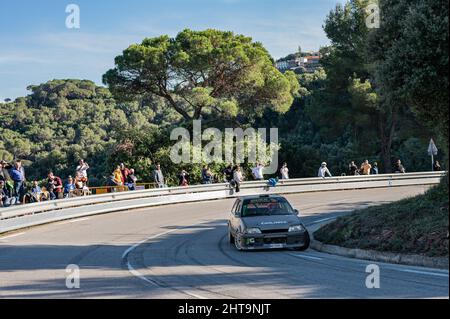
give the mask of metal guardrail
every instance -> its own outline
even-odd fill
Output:
[[[203,185],[197,185],[186,187],[161,188],[116,193],[112,193],[36,203],[0,209],[0,233],[46,223],[91,215],[160,205],[229,198],[246,195],[265,194],[282,194],[323,191],[389,187],[416,185],[429,185],[438,184],[446,172],[422,172],[420,173],[390,174],[329,177],[331,178],[309,178],[281,180],[276,187],[269,187],[266,181],[259,181],[245,182],[241,184],[241,191],[237,194],[227,183]]]

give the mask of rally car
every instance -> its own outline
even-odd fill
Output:
[[[276,248],[291,248],[297,250],[306,250],[310,244],[310,237],[306,228],[302,223],[300,219],[298,210],[292,208],[290,204],[284,197],[277,195],[260,195],[256,196],[246,196],[238,198],[234,204],[228,222],[228,232],[229,242],[235,246],[239,250],[269,249]]]

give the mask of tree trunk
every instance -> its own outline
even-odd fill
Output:
[[[378,121],[380,134],[381,146],[381,159],[383,167],[383,173],[392,173],[392,162],[391,153],[392,143],[394,136],[396,124],[397,115],[395,110],[392,115],[390,120],[380,112]]]

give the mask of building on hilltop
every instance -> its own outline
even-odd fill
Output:
[[[321,66],[320,61],[320,55],[317,51],[308,55],[299,57],[295,55],[290,55],[286,58],[280,59],[276,62],[277,69],[283,72],[290,70],[295,72],[299,74],[304,73],[313,73]]]

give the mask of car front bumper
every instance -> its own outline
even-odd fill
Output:
[[[243,234],[241,242],[242,249],[250,250],[263,249],[291,248],[297,248],[302,247],[306,244],[307,232],[296,232],[274,233],[252,234]]]

